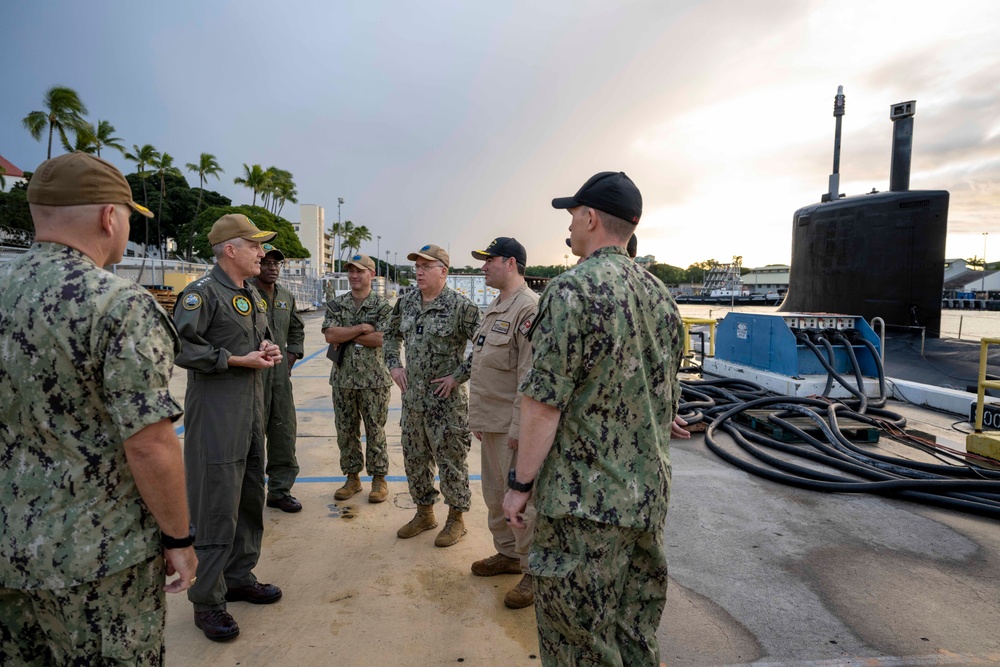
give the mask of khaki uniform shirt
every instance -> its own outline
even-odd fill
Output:
[[[519,412],[521,397],[517,390],[519,384],[531,366],[532,350],[526,335],[532,324],[537,312],[539,296],[524,284],[505,300],[495,299],[486,310],[483,322],[474,336],[471,357],[469,424],[470,430],[493,433],[506,433],[510,438],[519,439]]]
[[[562,413],[551,451],[544,462],[537,480],[536,508],[541,513],[554,518],[569,516],[646,531],[661,531],[666,515],[671,479],[669,439],[679,397],[678,372],[682,350],[681,317],[665,285],[633,262],[622,248],[606,247],[593,252],[585,261],[550,281],[541,298],[536,323],[529,335],[534,349],[533,365],[521,386],[524,395],[559,409]]]
[[[57,243],[35,243],[28,252],[9,262],[0,263],[0,309],[0,506],[3,512],[0,536],[0,589],[60,589],[99,579],[141,562],[161,552],[157,523],[141,500],[125,456],[124,442],[146,427],[165,419],[177,419],[183,412],[167,390],[179,340],[169,318],[146,290],[99,267],[79,251]]]
[[[406,346],[407,391],[402,396],[404,409],[421,412],[445,402],[449,408],[467,410],[467,395],[463,385],[456,386],[447,399],[433,395],[437,387],[431,380],[450,375],[461,384],[469,379],[470,366],[464,359],[467,342],[473,339],[481,318],[480,312],[474,303],[445,285],[442,291],[431,303],[423,305],[421,291],[414,289],[400,297],[393,309],[384,341],[384,355],[388,369],[402,367],[401,348],[404,341]]]
[[[342,344],[348,346],[340,366],[333,362],[329,382],[332,387],[354,389],[360,389],[392,386],[392,381],[385,364],[382,347],[369,347],[349,341]],[[371,291],[360,306],[356,308],[350,292],[335,297],[328,302],[325,317],[322,324],[322,330],[332,327],[350,327],[366,323],[372,325],[376,332],[385,332],[388,326],[392,308],[387,299]]]

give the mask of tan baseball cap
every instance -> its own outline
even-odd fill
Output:
[[[362,254],[356,254],[351,256],[347,263],[349,266],[352,265],[360,269],[376,272],[376,266],[373,260],[368,255]]]
[[[262,243],[270,241],[276,236],[276,232],[261,230],[246,216],[242,214],[228,214],[219,218],[213,225],[208,235],[210,246],[235,238],[241,238]]]
[[[441,261],[447,268],[450,263],[449,254],[444,249],[437,245],[429,244],[422,247],[419,251],[413,252],[406,256],[409,261],[415,261],[418,257],[433,261]]]
[[[150,210],[132,200],[131,188],[121,172],[112,164],[98,157],[78,151],[44,161],[33,174],[27,189],[27,199],[29,203],[50,206],[70,206],[94,204],[126,204],[136,212],[149,218],[155,217]]]

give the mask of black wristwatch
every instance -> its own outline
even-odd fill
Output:
[[[529,492],[533,487],[533,480],[526,483],[521,483],[516,480],[516,469],[510,469],[508,476],[507,484],[510,489],[520,492]]]
[[[189,547],[195,543],[195,528],[194,524],[190,524],[189,529],[189,533],[186,537],[180,538],[171,537],[161,531],[161,544],[166,549],[177,549]]]

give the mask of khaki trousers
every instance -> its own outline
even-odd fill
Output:
[[[513,527],[505,521],[502,505],[507,488],[508,473],[516,464],[516,451],[508,446],[508,437],[506,433],[483,433],[481,448],[482,457],[481,466],[482,485],[484,501],[488,509],[488,523],[497,552],[520,561],[522,572],[528,572],[528,553],[534,530],[535,517],[534,494],[530,496],[523,516],[526,526],[522,529]]]

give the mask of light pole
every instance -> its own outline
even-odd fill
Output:
[[[338,217],[337,232],[335,235],[335,255],[333,265],[334,273],[337,274],[337,259],[339,258],[338,243],[341,230],[341,206],[345,201],[343,197],[338,197]]]
[[[387,249],[386,253],[386,276],[385,274],[386,279],[386,283],[388,286],[389,280],[388,262],[389,260],[390,250]]]
[[[394,282],[398,283],[398,252],[394,252]]]
[[[381,236],[377,234],[377,250],[375,259],[377,271],[377,277],[381,276],[380,271],[380,267],[378,266],[378,262],[380,251],[380,242]]]
[[[984,242],[983,265],[982,291],[986,292],[985,291],[985,278],[987,266],[986,257],[986,248],[987,242],[988,232],[983,232]],[[989,297],[984,296],[985,299]]]

